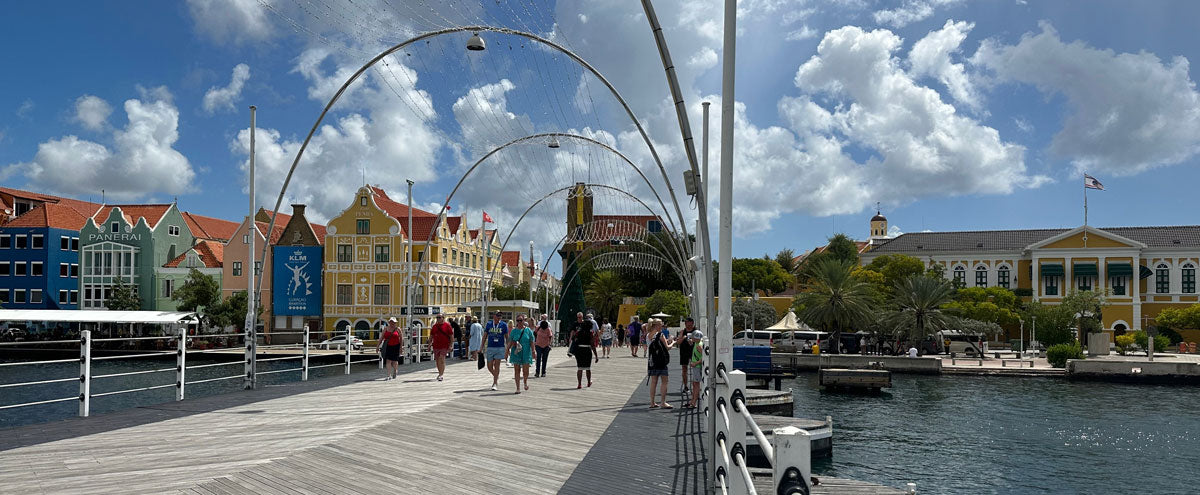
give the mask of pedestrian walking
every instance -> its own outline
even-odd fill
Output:
[[[487,340],[485,355],[488,370],[493,375],[493,383],[490,390],[497,390],[498,386],[498,380],[501,367],[501,361],[507,358],[507,353],[506,344],[509,328],[507,324],[501,320],[501,312],[495,312],[491,321],[484,330]]]
[[[626,337],[626,330],[622,324],[617,324],[616,328],[615,333],[617,340],[617,348],[623,348],[625,343]]]
[[[573,325],[570,337],[571,341],[571,352],[575,357],[577,365],[577,389],[582,388],[583,377],[586,373],[588,387],[592,386],[592,380],[591,363],[599,361],[599,356],[593,352],[597,338],[596,334],[592,328],[592,322],[584,320],[584,315],[580,311],[577,315],[577,320]]]
[[[642,342],[642,327],[638,316],[634,315],[627,329],[631,352],[632,357],[638,357],[638,352]]]
[[[544,319],[538,323],[538,327],[535,333],[535,354],[536,364],[534,377],[545,377],[548,366],[548,356],[552,345],[553,335],[548,321]]]
[[[515,327],[510,333],[507,351],[510,363],[514,369],[514,381],[516,385],[516,394],[520,394],[522,389],[522,377],[524,390],[528,390],[529,369],[533,359],[533,349],[534,333],[527,325],[525,317],[521,315],[516,318]]]
[[[395,317],[390,317],[380,340],[378,348],[385,363],[385,381],[396,378],[398,370],[398,366],[400,358],[401,342],[401,335],[396,323],[397,321]]]
[[[473,360],[477,359],[478,352],[480,351],[482,340],[483,328],[474,316],[469,319],[470,324],[469,329],[469,341],[468,346],[470,353],[469,359]]]
[[[688,383],[687,377],[689,376],[688,369],[690,365],[690,360],[692,352],[691,333],[695,330],[693,318],[688,317],[684,320],[685,324],[684,330],[680,331],[675,341],[675,345],[679,348],[679,361],[681,368],[681,391],[686,394]]]
[[[453,331],[454,357],[463,357],[463,347],[461,344],[463,337],[462,328],[456,319],[450,319],[449,323]]]
[[[435,322],[430,331],[431,346],[438,372],[437,381],[443,381],[447,357],[450,353],[452,348],[452,340],[454,336],[453,329],[451,325],[445,321],[444,315],[438,314],[435,318]]]
[[[674,408],[665,400],[668,390],[670,357],[669,351],[675,343],[669,341],[662,333],[663,322],[655,317],[648,321],[647,334],[651,336],[647,352],[649,357],[648,362],[649,387],[651,403],[650,408],[660,408],[670,409]],[[661,400],[656,403],[655,398],[659,386],[661,386]]]
[[[703,381],[703,362],[704,358],[703,345],[703,333],[699,330],[693,330],[689,336],[692,345],[692,349],[689,361],[688,373],[685,379],[690,378],[691,386],[691,395],[688,403],[687,408],[696,408],[698,401],[701,382]]]
[[[602,324],[600,334],[600,340],[603,353],[603,357],[607,359],[611,358],[610,354],[614,336],[612,326],[605,317]]]

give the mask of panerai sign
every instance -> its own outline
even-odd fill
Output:
[[[121,233],[100,233],[98,234],[91,234],[87,237],[89,241],[141,241],[141,234]]]

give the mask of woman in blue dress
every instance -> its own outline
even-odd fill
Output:
[[[510,363],[514,368],[514,379],[516,386],[515,394],[520,394],[522,389],[522,380],[524,390],[528,390],[529,369],[533,361],[533,349],[534,333],[528,326],[524,315],[518,315],[515,322],[516,328],[509,333],[508,351]]]

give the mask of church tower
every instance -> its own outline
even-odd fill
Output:
[[[876,215],[871,218],[870,223],[870,229],[869,244],[873,246],[881,244],[891,239],[888,234],[888,223],[886,217],[882,216],[878,202]]]

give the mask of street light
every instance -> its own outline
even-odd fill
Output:
[[[548,147],[552,149],[556,149],[560,148],[560,144],[556,136],[551,136],[551,137],[548,143]]]
[[[482,51],[486,49],[486,45],[484,41],[478,34],[479,33],[475,33],[467,40],[466,48],[471,51]]]

